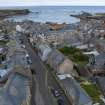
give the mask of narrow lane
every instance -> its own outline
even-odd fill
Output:
[[[35,70],[36,73],[37,74],[33,77],[36,78],[36,80],[39,86],[39,90],[41,94],[44,101],[43,105],[58,105],[56,100],[56,103],[54,99],[53,101],[54,96],[53,98],[52,95],[49,91],[50,91],[50,88],[49,87],[51,86],[58,89],[60,91],[61,95],[64,100],[65,104],[63,105],[71,105],[69,100],[67,99],[65,94],[64,93],[64,92],[59,85],[56,80],[48,70],[46,69],[49,69],[45,67],[45,66],[37,55],[28,41],[28,40],[25,36],[24,34],[22,37],[23,38],[23,42],[25,45],[29,55],[30,55],[31,61],[32,59],[32,69]],[[35,90],[32,91],[35,92]],[[49,84],[50,82],[50,86]],[[33,103],[32,105],[34,105]],[[46,77],[47,76],[49,77]]]
[[[32,97],[31,98],[31,103],[30,101],[31,105],[36,105],[36,104],[35,100],[33,96],[35,96],[36,88],[36,84],[34,80],[35,75],[32,74],[32,82],[31,86],[32,84],[31,89],[31,93]],[[34,89],[35,92],[33,92]]]
[[[24,36],[26,35],[22,35],[21,39],[22,38],[23,39],[23,43],[24,43],[28,52],[28,54],[29,54],[32,61],[33,62],[32,65],[33,71],[34,69],[36,73],[35,77],[37,81],[39,86],[39,90],[41,94],[44,101],[43,105],[56,105],[52,98],[52,97],[49,92],[48,89],[48,88],[45,83],[46,79],[45,81],[46,71],[44,65],[42,64],[40,59],[36,54],[35,52],[31,47],[26,37]]]

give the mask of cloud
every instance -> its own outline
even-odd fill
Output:
[[[22,6],[29,5],[104,5],[105,7],[105,0],[0,0],[0,6],[4,6],[17,5],[21,5],[19,6],[24,5]]]

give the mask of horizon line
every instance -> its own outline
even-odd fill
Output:
[[[14,2],[8,3],[6,4],[2,2],[1,4],[0,2],[0,7],[5,7],[10,6],[14,7],[17,6],[105,6],[105,2],[97,2],[95,3],[91,2],[91,4],[88,2]]]

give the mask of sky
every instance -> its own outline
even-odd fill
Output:
[[[0,0],[0,6],[29,6],[33,5],[31,6],[36,5],[36,6],[45,5],[95,5],[98,6],[96,5],[102,6],[100,5],[105,6],[105,0]]]

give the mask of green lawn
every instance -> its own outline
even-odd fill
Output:
[[[16,41],[15,40],[11,40],[6,44],[9,46],[16,46]]]
[[[96,16],[105,16],[105,13],[96,13]]]
[[[6,45],[7,41],[0,41],[0,45]]]
[[[100,98],[101,93],[97,87],[93,84],[89,83],[91,84],[81,84],[81,86],[87,93],[92,99],[94,102],[100,102],[101,101]]]
[[[81,50],[78,49],[73,47],[64,47],[60,49],[59,48],[60,52],[61,52],[66,56],[67,56],[74,62],[80,65],[86,65],[87,64],[89,60],[88,56],[84,55]]]

